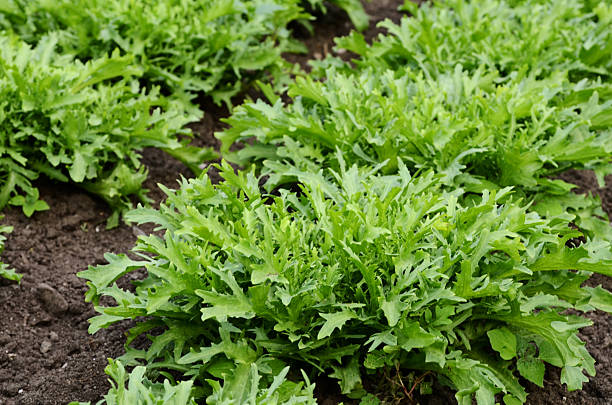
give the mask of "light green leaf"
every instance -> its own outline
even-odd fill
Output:
[[[249,299],[245,296],[225,295],[210,291],[196,290],[195,294],[202,298],[202,302],[211,306],[209,307],[201,308],[201,317],[202,321],[212,318],[216,318],[218,321],[223,322],[229,317],[236,317],[248,319],[252,318],[255,314]]]
[[[74,160],[70,169],[70,175],[73,181],[78,183],[82,182],[85,178],[87,171],[87,165],[86,161],[84,157],[80,151],[76,151],[74,156]]]
[[[330,336],[336,328],[340,330],[344,324],[348,321],[352,319],[356,319],[357,317],[352,311],[345,310],[341,312],[331,313],[324,313],[318,314],[323,318],[326,320],[326,321],[319,331],[316,339],[323,339]]]
[[[340,380],[341,393],[348,394],[357,389],[360,389],[362,386],[362,382],[360,373],[359,368],[359,361],[358,357],[352,357],[348,365],[344,366],[332,366],[334,373],[330,374],[330,377],[335,378]]]
[[[122,276],[131,271],[135,270],[144,266],[147,263],[143,261],[136,261],[131,259],[125,255],[118,255],[110,253],[106,253],[104,257],[108,264],[97,266],[96,267],[90,266],[87,270],[77,273],[78,276],[90,281],[95,288],[99,290],[108,286]]]
[[[543,382],[545,371],[545,367],[544,363],[540,360],[535,358],[522,358],[522,357],[517,360],[517,368],[519,372],[523,377],[537,385],[543,388]]]
[[[612,293],[605,289],[600,286],[594,288],[590,287],[583,288],[590,293],[589,304],[599,310],[606,311],[604,312],[612,313]]]
[[[381,307],[387,319],[389,326],[393,327],[397,324],[401,316],[402,306],[398,296],[394,296],[392,301],[383,301]]]
[[[487,333],[492,348],[497,351],[504,360],[510,360],[516,356],[516,350],[517,344],[516,337],[511,331],[506,328],[500,328],[498,329],[491,330],[487,332]]]
[[[568,366],[562,367],[561,376],[561,383],[566,384],[568,391],[573,391],[577,390],[582,389],[583,383],[588,382],[588,377],[584,375],[582,367]]]

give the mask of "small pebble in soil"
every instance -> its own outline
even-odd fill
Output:
[[[50,341],[46,340],[44,340],[41,344],[40,349],[41,353],[45,354],[46,353],[50,351],[52,347],[52,343]]]
[[[59,340],[59,336],[55,331],[51,331],[49,334],[49,336],[50,340],[55,342]]]

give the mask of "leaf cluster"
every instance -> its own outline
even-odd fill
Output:
[[[338,46],[359,54],[354,63],[361,67],[376,65],[394,70],[407,68],[422,71],[433,76],[453,70],[458,64],[471,72],[483,66],[487,71],[497,71],[501,77],[509,77],[515,72],[524,71],[539,78],[546,77],[558,71],[569,71],[573,82],[602,75],[609,82],[612,65],[612,34],[608,28],[612,20],[612,8],[609,2],[594,0],[583,0],[568,2],[557,0],[486,0],[477,2],[461,0],[445,0],[438,2],[428,2],[419,7],[407,0],[403,9],[412,13],[411,17],[403,18],[398,25],[386,20],[380,25],[388,30],[388,34],[380,36],[371,46],[366,44],[361,34],[353,33],[347,37],[338,39]]]
[[[575,390],[587,379],[583,372],[594,375],[594,362],[576,333],[590,321],[561,313],[568,308],[612,310],[612,294],[601,288],[579,288],[592,271],[610,275],[612,256],[609,243],[589,241],[576,248],[566,247],[566,241],[581,234],[571,229],[565,216],[543,219],[512,196],[508,188],[484,192],[469,202],[459,203],[462,190],[445,191],[438,175],[428,172],[412,179],[405,164],[398,162],[399,174],[385,175],[353,166],[348,168],[339,152],[340,171],[293,171],[301,186],[299,195],[283,190],[278,195],[262,194],[253,172],[236,172],[228,165],[219,168],[225,181],[214,186],[206,176],[183,182],[177,191],[166,190],[168,199],[158,210],[140,208],[128,214],[131,221],[156,223],[165,234],[141,236],[133,252],[138,258],[107,254],[108,264],[78,273],[89,282],[88,297],[101,315],[91,320],[90,333],[124,319],[146,319],[131,330],[127,341],[161,326],[161,334],[150,334],[151,344],[147,350],[129,349],[123,360],[135,365],[144,362],[149,369],[173,369],[193,379],[202,396],[213,395],[205,380],[234,375],[243,364],[256,364],[261,371],[273,375],[286,366],[301,367],[338,379],[343,393],[363,396],[363,376],[396,364],[403,368],[435,371],[456,389],[460,404],[470,404],[474,394],[480,404],[494,403],[495,394],[504,393],[506,404],[523,403],[527,395],[516,379],[518,374],[541,385],[545,362],[563,368],[562,381]],[[148,274],[133,292],[117,287],[115,280],[143,266]],[[113,297],[116,305],[101,306],[101,296]]]
[[[234,373],[225,380],[223,385],[211,380],[210,382],[213,387],[213,394],[207,398],[207,404],[214,405],[240,405],[244,404],[279,405],[312,405],[316,403],[312,398],[313,385],[303,388],[284,379],[289,369],[288,367],[280,371],[269,387],[259,388],[260,374],[255,364],[248,365],[244,364],[237,367]],[[154,383],[145,376],[146,368],[142,366],[135,367],[129,374],[121,361],[109,359],[109,364],[105,371],[111,378],[110,382],[112,386],[107,395],[97,404],[120,405],[196,405],[192,392],[193,381],[189,380],[176,383],[172,378],[167,379],[162,383]],[[72,402],[71,405],[90,405],[90,403],[82,403]]]

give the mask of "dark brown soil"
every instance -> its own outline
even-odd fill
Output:
[[[105,230],[105,219],[110,214],[104,204],[79,189],[43,181],[39,185],[42,198],[49,203],[50,210],[38,213],[28,220],[18,209],[7,209],[2,223],[14,226],[15,230],[9,237],[2,259],[24,275],[21,285],[0,280],[0,405],[65,404],[71,401],[97,401],[110,388],[103,370],[109,357],[116,357],[123,352],[124,334],[130,324],[118,325],[89,336],[87,319],[94,315],[93,308],[82,299],[87,286],[75,274],[91,265],[104,263],[104,252],[122,253],[130,250],[140,229],[124,225],[112,230]],[[596,325],[584,329],[582,335],[597,362],[598,375],[579,392],[569,393],[559,383],[559,370],[548,371],[544,390],[530,385],[529,404],[612,404],[612,318],[601,312],[589,315]],[[303,65],[310,58],[321,58],[331,51],[334,37],[348,33],[350,26],[346,14],[331,6],[329,13],[314,24],[315,32],[312,37],[303,37],[310,51],[309,55],[292,59]],[[178,177],[192,175],[183,165],[158,150],[144,150],[143,159],[150,171],[150,177],[146,184],[152,198],[158,202],[164,197],[156,186],[157,182],[174,188]],[[197,136],[197,145],[219,147],[212,133],[224,126],[218,121],[228,113],[203,101],[207,116],[192,127]],[[374,0],[366,6],[373,19],[372,27],[366,32],[366,38],[372,38],[380,31],[373,25],[386,17],[397,21],[401,15],[395,10],[402,0]],[[565,177],[581,186],[580,191],[595,191],[600,193],[609,214],[612,208],[612,178],[605,189],[598,190],[591,174],[587,172],[573,172]],[[451,404],[456,402],[449,390],[438,388],[434,395],[418,399],[420,404]],[[343,399],[334,391],[334,385],[321,381],[318,393],[322,403],[333,404]],[[593,282],[612,290],[612,280],[594,276]],[[401,394],[387,393],[387,397],[401,398]]]

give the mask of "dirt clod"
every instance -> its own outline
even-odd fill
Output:
[[[68,310],[68,303],[66,300],[56,289],[45,283],[39,283],[36,287],[38,298],[46,311],[55,315],[61,315]]]

